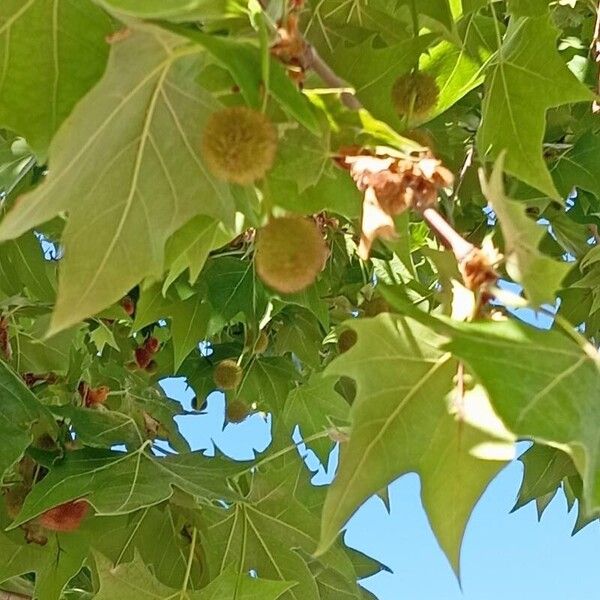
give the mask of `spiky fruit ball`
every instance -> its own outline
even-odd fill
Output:
[[[263,177],[273,164],[277,147],[277,131],[268,118],[261,113],[248,107],[237,106],[222,109],[215,112],[209,117],[205,127],[202,142],[202,155],[210,171],[218,178],[243,185],[249,184]]]
[[[217,364],[213,372],[213,379],[218,388],[225,390],[233,390],[240,384],[242,377],[242,369],[234,360],[226,359]]]
[[[353,346],[354,346],[357,340],[357,334],[355,330],[351,329],[346,329],[341,332],[338,338],[338,348],[341,354],[347,351]]]
[[[57,506],[45,512],[36,519],[40,525],[51,531],[65,532],[77,530],[87,514],[89,509],[89,504],[83,500],[75,500]]]
[[[252,412],[251,408],[247,404],[237,398],[236,400],[228,401],[226,411],[226,417],[228,422],[236,424],[243,422]]]
[[[257,233],[255,260],[256,269],[259,276],[267,285],[279,292],[286,294],[300,292],[314,282],[323,268],[328,255],[328,248],[323,237],[314,221],[301,217],[288,216],[273,219]]]
[[[392,88],[392,102],[397,113],[402,116],[409,114],[417,116],[424,116],[433,109],[437,102],[439,94],[439,89],[435,80],[432,76],[421,72],[410,73],[404,74],[397,78]]]

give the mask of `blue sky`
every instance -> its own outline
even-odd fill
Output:
[[[463,547],[461,569],[462,591],[445,557],[438,546],[421,505],[419,480],[415,473],[402,477],[390,486],[390,513],[379,498],[372,498],[354,515],[347,529],[345,542],[388,565],[392,572],[384,572],[361,582],[381,600],[591,600],[600,597],[600,525],[593,523],[573,537],[571,533],[576,517],[576,508],[568,515],[563,494],[557,495],[538,523],[535,505],[531,504],[510,515],[521,482],[522,468],[520,462],[514,461],[492,483],[475,509],[467,529]],[[223,429],[224,399],[220,392],[209,396],[207,414],[178,417],[180,428],[194,449],[212,450],[214,442],[222,451],[236,459],[250,459],[268,446],[270,439],[270,420],[255,415],[238,425],[229,425]],[[172,378],[163,382],[165,391],[189,409],[193,391],[186,387],[185,380]],[[526,309],[514,311],[520,318],[541,328],[549,328],[552,322],[550,317]],[[321,466],[313,481],[324,484],[331,479],[338,458],[333,452],[326,472]],[[307,461],[313,471],[320,467],[317,459],[309,454]],[[515,293],[519,292],[518,286],[503,285]],[[527,444],[519,444],[520,453],[526,448]]]

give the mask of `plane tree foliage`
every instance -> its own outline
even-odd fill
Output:
[[[589,0],[480,0],[3,0],[0,6],[0,567],[0,596],[45,600],[128,599],[348,600],[374,598],[358,582],[386,567],[344,544],[343,529],[358,508],[404,473],[419,474],[423,506],[438,542],[458,576],[461,543],[472,510],[492,479],[514,458],[517,441],[528,441],[517,508],[534,501],[540,514],[559,491],[578,512],[576,531],[600,515],[600,360],[600,150],[598,90],[599,24],[597,5]],[[183,418],[201,428],[208,396],[217,390],[225,394],[224,426],[241,432],[244,419],[265,418],[271,425],[271,443],[250,462],[192,449],[179,428]],[[337,446],[340,462],[331,485],[318,487],[298,450],[298,438],[324,465]],[[168,397],[159,383],[169,377],[183,377],[195,396],[190,406]]]

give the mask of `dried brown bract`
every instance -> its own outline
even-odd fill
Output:
[[[364,195],[361,239],[358,251],[360,258],[367,260],[373,241],[377,238],[391,239],[396,235],[393,217],[408,209],[421,210],[436,204],[439,189],[452,186],[453,174],[427,151],[415,157],[401,157],[384,154],[365,154],[363,150],[359,155],[345,155],[338,163],[348,168],[358,188]]]
[[[10,361],[12,357],[12,350],[9,337],[9,333],[8,329],[9,325],[8,318],[3,315],[0,319],[0,356],[7,361]]]
[[[312,56],[310,46],[303,37],[298,28],[298,15],[294,12],[290,12],[286,18],[280,25],[277,30],[277,37],[275,42],[271,47],[271,54],[280,60],[286,67],[290,78],[302,88],[304,81],[306,72],[310,66]]]

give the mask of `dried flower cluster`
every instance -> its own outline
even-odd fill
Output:
[[[301,87],[304,82],[306,71],[310,68],[312,60],[312,55],[310,46],[304,38],[298,28],[298,14],[291,11],[277,29],[277,38],[275,42],[271,47],[271,54],[284,64],[291,79]]]
[[[361,258],[367,259],[373,242],[377,238],[391,239],[396,235],[393,217],[410,208],[420,211],[435,204],[440,188],[451,187],[454,175],[429,153],[424,153],[417,157],[400,158],[396,156],[383,154],[367,154],[363,153],[354,155],[345,155],[339,162],[349,170],[358,188],[364,195],[361,238],[358,253]]]

